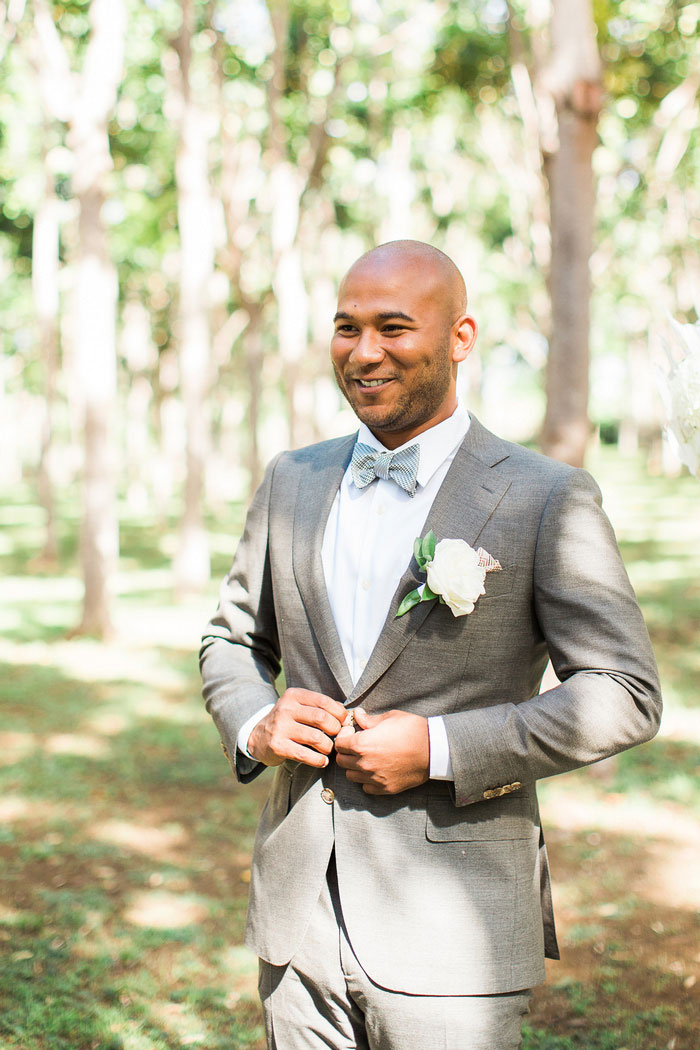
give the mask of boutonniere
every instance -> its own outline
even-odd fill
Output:
[[[437,543],[432,529],[424,538],[417,538],[414,543],[414,554],[420,570],[426,572],[427,582],[406,595],[399,606],[395,617],[402,616],[418,603],[437,599],[448,606],[456,617],[471,613],[479,596],[485,593],[484,585],[486,573],[501,570],[501,564],[482,548],[475,550],[462,539],[444,539]]]

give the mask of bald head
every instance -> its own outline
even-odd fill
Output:
[[[466,288],[458,269],[446,255],[429,245],[411,239],[385,243],[362,256],[350,269],[340,285],[331,354],[338,385],[357,415],[388,448],[398,448],[400,444],[451,416],[456,406],[457,365],[467,357],[475,343],[477,328],[475,320],[466,314]]]
[[[359,258],[347,273],[345,281],[359,270],[376,273],[377,279],[384,279],[393,274],[401,280],[418,280],[421,287],[433,294],[451,321],[467,311],[467,294],[464,279],[453,261],[443,252],[429,244],[415,240],[406,239],[387,242],[372,249]]]

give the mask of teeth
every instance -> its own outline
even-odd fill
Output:
[[[383,379],[379,379],[377,380],[359,380],[361,385],[367,387],[371,387],[381,385],[387,381]]]

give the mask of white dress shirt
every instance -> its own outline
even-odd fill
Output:
[[[358,681],[381,632],[399,581],[411,561],[414,540],[421,535],[428,513],[455,455],[469,428],[470,420],[466,409],[459,404],[452,416],[400,446],[420,445],[416,494],[412,497],[392,480],[378,479],[362,489],[355,487],[349,465],[341,482],[326,523],[322,547],[322,561],[329,601],[343,651],[353,683]],[[434,779],[453,779],[447,738],[443,718],[429,717],[430,757],[430,777]],[[272,708],[269,704],[245,724],[238,737],[238,748],[247,755],[246,745],[252,728]],[[387,450],[365,425],[361,423],[357,441],[382,451]]]

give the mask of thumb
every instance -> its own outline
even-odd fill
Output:
[[[355,724],[358,729],[363,730],[372,728],[381,721],[383,716],[379,715],[369,715],[363,708],[359,707],[353,711]]]

